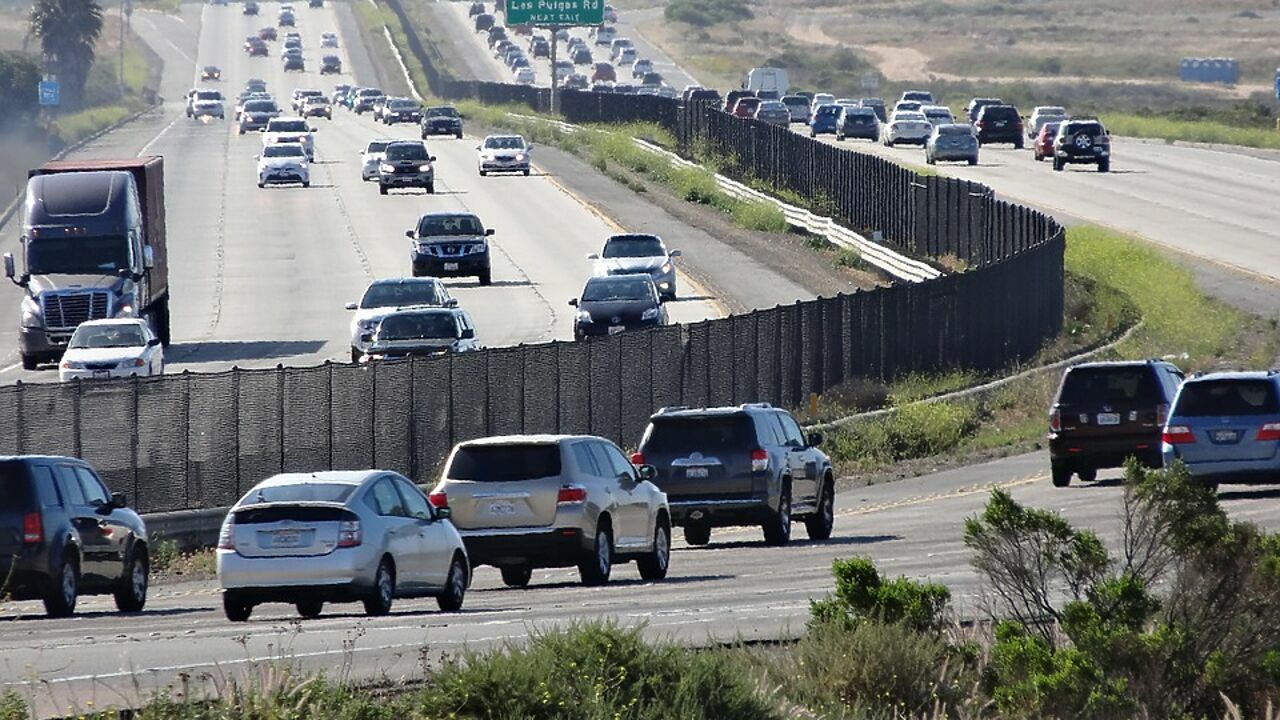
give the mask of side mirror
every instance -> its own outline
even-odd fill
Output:
[[[125,494],[120,492],[113,492],[111,495],[110,505],[115,508],[124,508],[128,507],[127,502],[127,498]]]
[[[454,308],[458,307],[459,303],[457,298],[450,298],[445,301],[444,305],[445,307]]]
[[[435,156],[429,156],[429,161],[431,162],[435,162],[437,161],[437,157]]]
[[[155,263],[154,254],[154,250],[152,246],[148,245],[143,247],[143,260],[144,268],[148,269],[152,269]]]
[[[485,230],[485,236],[493,236],[495,231],[491,228]]]
[[[344,307],[347,311],[353,311],[357,309],[357,303],[353,302],[347,302]]]
[[[578,307],[579,305],[579,301],[577,298],[573,298],[568,301],[568,305],[574,307]]]
[[[3,258],[4,270],[5,276],[11,280],[15,279],[16,271],[15,261],[12,253],[4,253]]]
[[[637,470],[637,474],[640,480],[652,482],[657,478],[658,473],[655,466],[648,464],[638,466]]]
[[[155,347],[161,345],[161,339],[153,337],[148,340],[147,345],[149,347]]]
[[[415,231],[413,230],[406,230],[404,235],[408,238],[413,239],[415,238]]]
[[[460,335],[461,339],[475,339],[475,330],[472,328],[467,328],[462,331]]]
[[[452,515],[451,507],[440,507],[434,508],[435,518],[438,520],[450,519]]]
[[[475,150],[479,151],[482,150],[482,147],[478,145],[476,147],[475,145]]]
[[[591,260],[598,260],[599,258],[599,254],[597,253],[590,253],[586,255],[586,259]]]
[[[310,132],[317,132],[319,128],[318,126],[309,126],[308,128]]]
[[[669,251],[669,257],[678,257],[682,256],[682,251],[678,249]]]
[[[808,440],[809,447],[818,447],[822,445],[824,441],[824,436],[818,432],[809,433]]]

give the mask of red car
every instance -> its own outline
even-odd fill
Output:
[[[615,67],[610,63],[606,62],[599,62],[595,64],[594,71],[590,79],[591,83],[610,82],[616,82],[617,79]]]
[[[1035,139],[1033,151],[1034,155],[1036,161],[1042,161],[1053,156],[1054,151],[1053,146],[1060,124],[1059,122],[1047,122],[1042,127]]]
[[[762,102],[760,98],[756,97],[745,97],[738,100],[734,106],[732,111],[732,115],[743,118],[750,118],[754,117],[756,111]]]

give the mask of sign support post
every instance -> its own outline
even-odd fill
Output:
[[[550,111],[552,115],[557,115],[559,108],[559,91],[557,79],[556,66],[558,54],[558,39],[557,34],[558,28],[555,26],[550,26],[551,34],[550,45]]]

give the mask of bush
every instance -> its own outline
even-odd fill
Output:
[[[830,440],[831,454],[837,461],[868,465],[882,465],[945,453],[957,447],[979,427],[980,419],[977,405],[966,401],[903,405],[891,414],[863,421],[841,428],[832,434]]]
[[[783,212],[775,204],[765,201],[743,201],[736,203],[732,212],[734,222],[744,228],[764,232],[786,232],[789,227]]]
[[[700,27],[705,27],[720,23],[751,19],[753,14],[745,2],[738,0],[671,0],[663,13],[668,21],[679,22]]]
[[[811,615],[815,624],[824,625],[831,623],[842,624],[850,627],[870,621],[892,624],[901,624],[916,632],[927,633],[939,633],[943,627],[951,592],[944,586],[933,583],[921,583],[902,577],[891,580],[883,580],[872,561],[866,557],[834,560],[835,594],[829,598],[811,603]]]
[[[19,694],[11,690],[8,690],[0,695],[0,720],[27,720],[29,713],[25,702]]]

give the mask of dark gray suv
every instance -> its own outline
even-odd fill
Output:
[[[790,540],[792,520],[803,519],[809,538],[823,541],[831,536],[834,519],[834,476],[829,458],[818,448],[823,438],[817,433],[806,436],[790,413],[763,403],[710,409],[667,408],[652,416],[632,463],[653,465],[658,472],[654,482],[667,493],[673,524],[683,527],[686,541],[692,545],[708,544],[712,527],[761,525],[767,545],[784,545]]]
[[[128,507],[122,493],[110,493],[93,469],[84,461],[68,457],[24,456],[0,458],[0,583],[9,583],[0,593],[16,600],[42,600],[49,617],[64,617],[73,614],[79,594],[113,594],[118,610],[138,613],[145,605],[148,586],[149,560],[146,529],[141,517]]]

